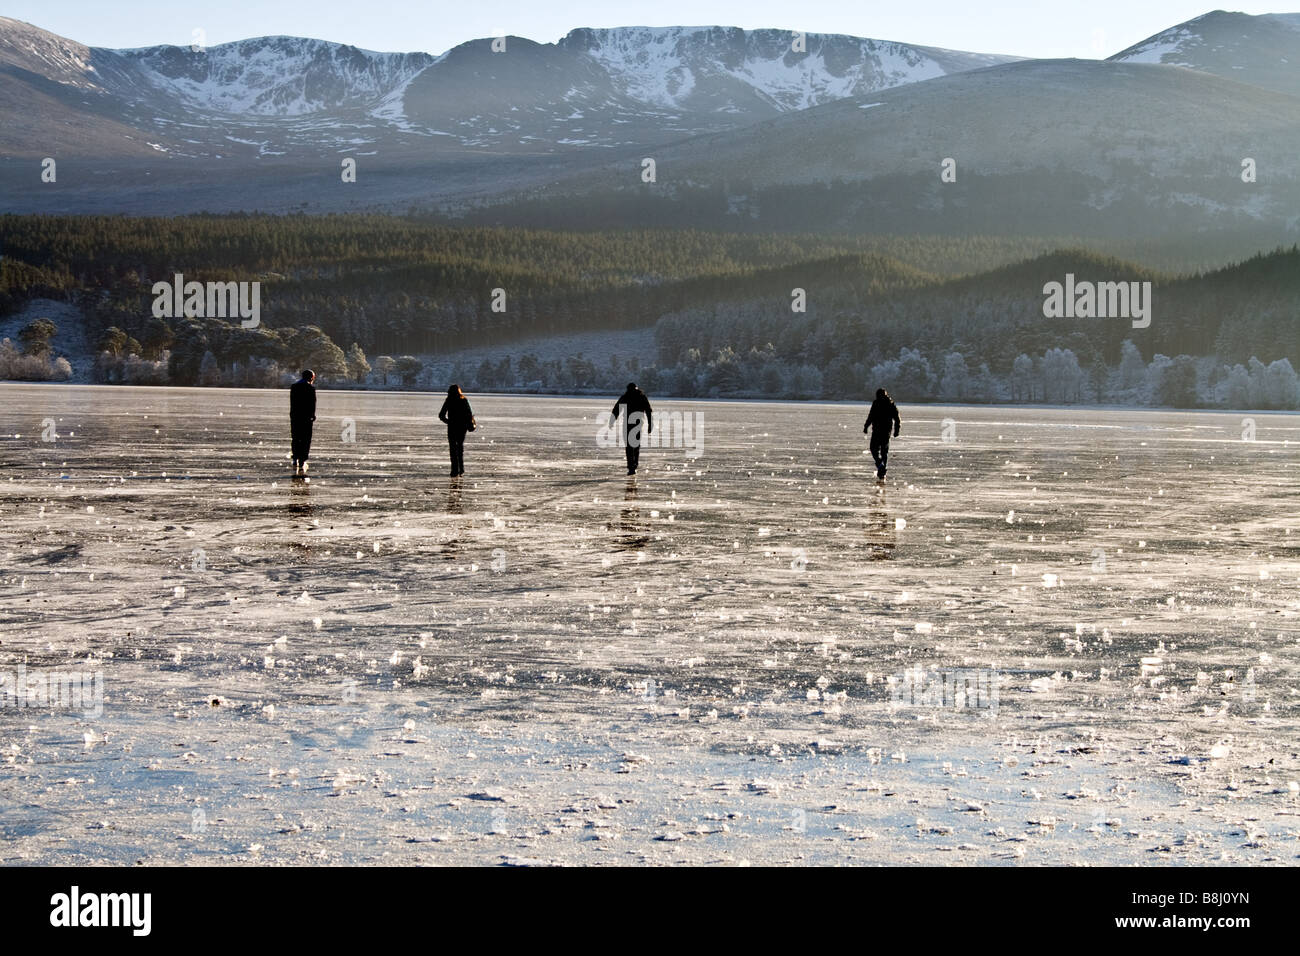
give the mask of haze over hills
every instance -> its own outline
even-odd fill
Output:
[[[799,51],[785,32],[701,28],[575,30],[557,43],[471,41],[441,55],[374,53],[324,41],[271,36],[201,51],[170,47],[112,51],[84,47],[15,21],[0,21],[0,212],[61,214],[0,216],[0,312],[32,319],[32,302],[56,302],[88,345],[80,365],[107,381],[274,385],[283,364],[363,377],[364,352],[402,364],[412,385],[424,360],[476,346],[498,350],[458,379],[482,387],[578,388],[636,366],[611,362],[620,348],[661,392],[741,396],[746,381],[768,395],[868,394],[874,380],[904,382],[913,396],[1019,400],[1069,381],[1069,395],[1176,403],[1248,401],[1215,392],[1225,373],[1248,398],[1274,378],[1287,386],[1268,403],[1293,408],[1300,398],[1287,358],[1297,353],[1295,245],[1300,236],[1300,93],[1286,86],[1300,16],[1245,17],[1214,13],[1171,29],[1107,60],[1020,60],[839,36],[811,36]],[[1105,281],[1153,275],[1161,311],[1158,323],[1064,324],[1043,314],[1043,285],[1073,272]],[[181,272],[208,280],[266,282],[265,323],[250,333],[222,317],[157,319],[147,307],[153,280]],[[553,337],[615,337],[609,370],[582,359],[505,362],[514,343]],[[398,212],[408,216],[182,216],[186,212]],[[57,181],[40,181],[42,157],[57,157]],[[810,293],[806,314],[791,310],[793,288]],[[510,289],[505,313],[487,305],[496,289]],[[348,158],[357,161],[355,183],[339,175]],[[1236,263],[1202,282],[1196,270]],[[657,366],[643,353],[654,327]]]
[[[82,46],[18,21],[0,19],[0,208],[18,212],[418,211],[453,220],[563,228],[681,226],[747,231],[817,231],[1152,237],[1242,234],[1250,251],[1300,235],[1300,96],[1293,64],[1300,62],[1300,14],[1251,16],[1215,12],[1171,28],[1104,61],[1028,60],[844,36],[810,35],[798,52],[788,31],[698,27],[576,29],[553,45],[510,37],[501,53],[487,40],[468,41],[442,54],[376,53],[325,41],[269,36],[195,51],[181,47],[107,50]],[[36,185],[34,161],[58,157],[58,183]],[[360,164],[356,183],[340,183],[340,159],[351,156]],[[956,182],[939,180],[944,158],[956,160]],[[1242,162],[1249,157],[1258,169],[1255,183],[1242,182]],[[658,164],[654,184],[640,179],[646,156]]]
[[[565,226],[588,226],[589,209],[616,221],[655,216],[655,225],[704,225],[703,214],[738,228],[807,230],[1010,234],[1171,235],[1190,231],[1272,230],[1280,241],[1300,227],[1300,98],[1186,69],[1138,63],[1036,60],[1013,63],[841,100],[734,131],[693,138],[655,150],[659,183],[641,184],[635,163],[612,164],[595,176],[590,172],[475,215],[477,221],[535,225],[547,218]],[[1257,181],[1243,182],[1243,160],[1252,159]],[[940,178],[944,159],[953,159],[954,182]]]
[[[377,53],[326,41],[281,36],[256,38],[200,49],[170,46],[117,50],[87,47],[16,20],[0,18],[0,66],[12,96],[5,111],[22,112],[38,92],[53,122],[76,115],[88,135],[62,144],[69,154],[107,159],[136,153],[141,143],[168,156],[201,158],[281,154],[361,145],[455,147],[536,153],[583,146],[640,146],[728,128],[850,96],[1011,60],[1004,56],[966,53],[854,37],[808,35],[797,53],[789,31],[704,27],[578,29],[552,45],[510,36],[499,53],[488,39],[467,42],[437,57],[421,53]],[[8,156],[47,156],[52,146],[37,124],[23,137],[9,130],[0,146]],[[109,135],[120,121],[136,127],[139,134],[118,143]]]

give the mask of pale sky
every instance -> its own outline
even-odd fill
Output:
[[[1205,3],[1179,0],[957,0],[798,0],[658,0],[636,3],[625,0],[568,0],[564,2],[505,0],[464,0],[454,3],[425,0],[381,0],[373,4],[347,0],[230,0],[208,3],[138,0],[5,0],[0,13],[92,46],[123,47],[192,43],[195,29],[202,28],[206,46],[256,36],[283,34],[344,42],[370,50],[440,53],[466,40],[508,34],[551,43],[575,27],[717,25],[839,33],[956,49],[1034,57],[1105,57],[1178,23],[1215,9]],[[1232,8],[1246,13],[1291,12],[1268,4],[1236,3]]]

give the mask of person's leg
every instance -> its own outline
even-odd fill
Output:
[[[886,475],[887,471],[887,462],[889,450],[889,440],[887,436],[880,444],[879,455],[879,477],[883,479]]]
[[[457,437],[454,431],[449,429],[448,434],[450,469],[450,476],[455,477],[458,473],[457,442]]]
[[[873,435],[869,444],[871,454],[875,465],[878,478],[883,477],[883,465],[880,450],[880,442],[878,438]]]
[[[293,468],[295,474],[299,473],[305,456],[303,445],[303,430],[301,422],[291,421],[291,436]]]
[[[626,437],[629,473],[635,473],[639,465],[639,459],[641,447],[645,434],[645,417],[642,412],[628,414],[628,425],[626,433]]]

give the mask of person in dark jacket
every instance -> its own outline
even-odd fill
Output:
[[[881,388],[877,391],[864,426],[864,434],[870,430],[870,450],[877,469],[877,476],[879,483],[885,480],[891,429],[893,438],[898,436],[901,424],[897,408],[885,389]]]
[[[304,476],[307,470],[313,427],[316,415],[316,392],[313,384],[315,376],[313,370],[307,369],[302,371],[300,380],[290,386],[290,408],[292,455],[294,476]]]
[[[447,397],[438,415],[439,420],[447,425],[451,464],[450,477],[456,477],[464,474],[464,441],[467,432],[475,429],[476,425],[470,404],[459,385],[454,384],[449,387]]]
[[[646,394],[633,383],[629,383],[625,392],[616,402],[611,413],[611,427],[617,427],[621,414],[621,409],[626,411],[626,419],[623,425],[628,475],[635,475],[639,464],[639,458],[642,436],[650,434],[653,427],[651,406]]]

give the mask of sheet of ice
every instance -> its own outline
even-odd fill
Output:
[[[608,400],[471,396],[480,427],[468,439],[464,480],[449,480],[436,395],[321,391],[309,483],[290,478],[283,392],[2,385],[0,545],[0,674],[102,673],[102,713],[44,706],[0,709],[0,820],[4,862],[838,863],[1295,863],[1297,849],[1297,582],[1295,488],[1300,416],[1256,413],[1249,443],[1239,414],[904,406],[886,488],[874,484],[857,406],[654,401],[664,428],[672,412],[704,416],[701,448],[646,448],[639,477],[623,477],[622,451],[596,441]]]

